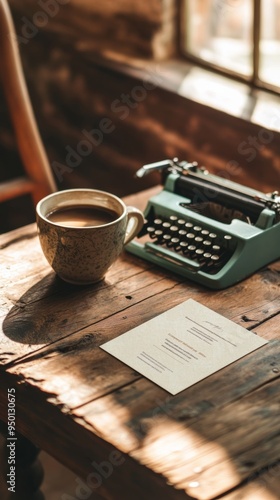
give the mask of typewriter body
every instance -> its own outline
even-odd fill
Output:
[[[203,167],[199,168],[196,162],[190,163],[175,158],[144,166],[135,174],[140,177],[156,169],[161,171],[164,186],[161,192],[150,199],[144,212],[145,223],[143,228],[135,239],[125,247],[129,252],[187,278],[213,289],[224,289],[242,280],[264,266],[280,257],[280,198],[277,192],[266,194],[211,174]]]

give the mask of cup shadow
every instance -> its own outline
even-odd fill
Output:
[[[86,296],[91,288],[92,294],[97,294],[107,285],[104,279],[96,284],[88,285],[76,285],[68,283],[59,278],[55,273],[51,272],[39,281],[22,295],[6,316],[2,326],[4,335],[13,342],[31,345],[43,345],[55,341],[64,336],[77,330],[85,325],[87,316],[83,320],[83,313],[86,309]]]

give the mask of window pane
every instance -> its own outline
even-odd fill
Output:
[[[264,0],[261,5],[261,22],[260,57],[259,77],[265,82],[280,86],[280,0]]]
[[[253,9],[252,0],[185,0],[185,47],[188,52],[204,60],[219,66],[239,73],[248,76],[252,74],[252,68],[253,38],[252,31]]]

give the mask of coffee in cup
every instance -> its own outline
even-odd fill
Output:
[[[111,222],[118,218],[118,214],[115,212],[101,208],[89,205],[81,206],[71,206],[64,208],[59,208],[53,211],[46,215],[47,219],[55,223],[68,227],[86,227],[103,225]]]
[[[142,228],[144,221],[143,213],[136,208],[126,206],[120,198],[108,192],[92,189],[70,189],[53,193],[40,200],[36,208],[36,218],[40,243],[44,254],[48,262],[56,273],[65,281],[75,284],[90,284],[100,281],[121,253],[125,245],[135,237]]]

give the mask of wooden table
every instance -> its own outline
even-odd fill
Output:
[[[39,246],[35,224],[0,236],[1,280],[0,310],[2,320],[0,362],[0,417],[3,422],[2,429],[7,434],[8,389],[15,389],[17,474],[21,476],[20,470],[35,460],[36,453],[30,444],[30,458],[20,459],[28,443],[19,436],[24,436],[67,466],[83,479],[88,488],[77,482],[77,489],[70,498],[91,498],[124,500],[139,499],[177,499],[270,500],[280,498],[280,361],[279,324],[280,296],[279,282],[280,262],[273,263],[241,283],[223,291],[214,292],[167,272],[125,252],[111,269],[104,281],[94,286],[77,287],[64,283],[56,277],[46,262]],[[172,396],[99,348],[101,344],[188,299],[192,298],[248,329],[269,340],[268,344],[179,394]],[[147,199],[157,188],[124,200],[143,209]],[[23,485],[17,498],[24,499]]]

